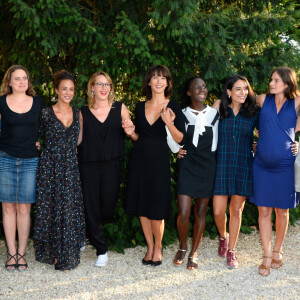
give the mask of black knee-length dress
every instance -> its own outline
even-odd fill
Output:
[[[203,111],[195,111],[188,107],[183,110],[188,122],[186,126],[187,127],[185,139],[185,143],[183,149],[187,150],[186,156],[178,160],[178,195],[186,195],[198,198],[210,198],[213,193],[214,182],[216,169],[216,154],[218,134],[218,119],[219,115],[216,109],[207,106]]]
[[[127,195],[125,203],[125,209],[128,214],[134,214],[138,216],[143,216],[153,220],[161,220],[170,217],[171,213],[171,185],[170,154],[167,142],[167,135],[165,125],[160,116],[151,126],[148,122],[145,115],[145,102],[141,102],[136,105],[135,115],[136,131],[139,135],[138,139],[135,143],[130,159],[129,164],[127,187]],[[178,130],[184,133],[185,118],[178,104],[171,100],[167,106],[172,109],[176,116],[174,124]]]

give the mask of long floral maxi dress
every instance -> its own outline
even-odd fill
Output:
[[[36,216],[34,230],[34,237],[36,248],[36,260],[44,263],[55,264],[55,270],[68,270],[76,268],[80,261],[80,248],[85,239],[85,227],[83,202],[76,149],[80,129],[79,118],[79,111],[73,108],[73,122],[69,127],[65,127],[61,121],[56,116],[52,107],[43,109],[41,117],[41,131],[45,131],[45,149],[41,157],[37,174],[37,191]]]

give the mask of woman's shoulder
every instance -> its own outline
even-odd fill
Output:
[[[173,111],[174,109],[182,111],[180,106],[179,103],[174,100],[170,99],[168,104],[168,108],[169,106]]]

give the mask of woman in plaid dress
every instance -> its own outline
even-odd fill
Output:
[[[236,75],[227,79],[224,88],[219,109],[220,117],[218,136],[217,166],[214,191],[213,204],[215,221],[219,231],[220,236],[218,252],[221,257],[227,257],[227,268],[238,268],[238,263],[234,251],[240,229],[242,214],[246,198],[253,195],[253,184],[252,177],[253,155],[252,151],[253,137],[253,131],[256,126],[258,118],[258,110],[255,104],[255,96],[247,79],[242,76]],[[230,216],[229,227],[229,238],[226,229],[226,210],[229,195],[231,199],[229,207]]]

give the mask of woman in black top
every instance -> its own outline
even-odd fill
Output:
[[[107,252],[108,248],[105,242],[103,232],[103,223],[113,218],[115,206],[119,193],[122,158],[124,155],[124,132],[122,126],[122,120],[131,125],[129,113],[125,105],[119,102],[114,102],[114,89],[111,78],[104,72],[96,72],[91,77],[88,84],[88,96],[89,100],[88,105],[81,108],[80,120],[83,124],[82,146],[79,153],[80,167],[86,218],[87,234],[92,244],[96,249],[98,258],[95,264],[96,268],[105,266],[108,260]]]
[[[2,130],[0,138],[0,202],[2,202],[3,218],[3,223],[8,251],[8,258],[5,266],[8,271],[13,271],[17,269],[21,271],[27,270],[27,264],[24,258],[30,229],[30,216],[31,204],[36,202],[35,193],[35,184],[36,174],[39,158],[39,154],[36,144],[38,137],[38,126],[40,113],[44,105],[41,98],[35,96],[35,92],[32,87],[30,79],[29,73],[23,66],[15,65],[8,69],[4,77],[1,88],[0,107],[0,115],[2,126]],[[15,242],[16,230],[18,231],[18,251]]]

